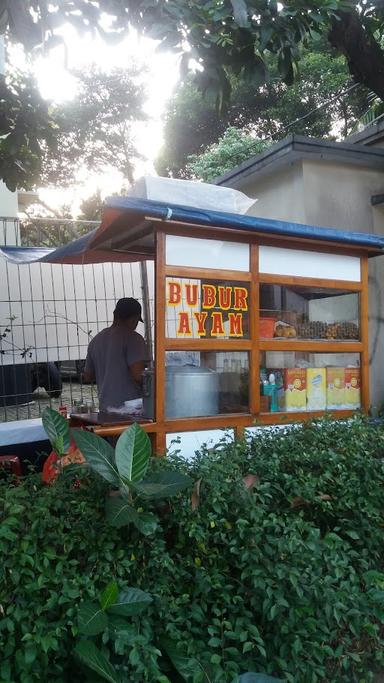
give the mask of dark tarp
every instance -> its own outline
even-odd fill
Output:
[[[359,247],[373,256],[384,252],[384,238],[376,235],[308,225],[278,220],[267,219],[246,215],[220,212],[131,197],[113,197],[106,200],[102,220],[100,226],[84,236],[64,246],[54,249],[15,247],[0,247],[0,253],[14,263],[30,263],[35,261],[55,263],[81,264],[105,262],[130,262],[154,259],[155,255],[153,219],[207,227],[207,233],[210,228],[222,228],[243,231],[264,236],[275,235],[329,242],[344,246]]]

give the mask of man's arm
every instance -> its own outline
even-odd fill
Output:
[[[94,365],[90,355],[89,350],[88,351],[82,377],[83,382],[86,383],[94,383],[96,379],[94,368]]]
[[[141,388],[142,382],[142,373],[143,373],[145,369],[145,365],[144,361],[135,361],[137,362],[133,363],[129,366],[130,372],[135,383],[139,385]]]
[[[95,381],[95,377],[94,373],[90,371],[84,370],[83,374],[82,379],[84,383],[94,383]]]

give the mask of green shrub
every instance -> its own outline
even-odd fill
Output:
[[[19,487],[0,484],[0,552],[0,650],[3,655],[0,680],[25,683],[36,681],[90,681],[73,655],[78,632],[78,613],[83,602],[94,601],[113,579],[122,590],[130,585],[149,592],[153,599],[144,614],[133,617],[130,626],[113,631],[107,626],[102,636],[103,651],[123,681],[188,681],[192,683],[232,681],[244,671],[261,671],[293,683],[371,681],[373,671],[384,667],[384,559],[383,538],[384,430],[358,418],[348,423],[324,421],[286,431],[260,432],[249,443],[219,444],[218,449],[201,451],[192,463],[184,462],[176,455],[152,463],[152,470],[182,470],[196,481],[193,502],[185,492],[166,503],[143,502],[145,512],[155,512],[161,519],[151,536],[144,536],[133,526],[118,529],[108,526],[104,513],[105,486],[91,473],[76,474],[82,485],[75,489],[70,472],[53,486],[41,488],[35,477],[27,477]],[[186,668],[184,677],[177,677],[165,652],[173,647]]]

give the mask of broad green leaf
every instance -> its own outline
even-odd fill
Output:
[[[110,683],[121,683],[121,680],[112,665],[107,659],[96,647],[92,641],[82,640],[76,644],[75,651],[76,656],[87,666],[98,674],[102,678]]]
[[[108,497],[105,506],[106,517],[107,521],[113,526],[119,528],[135,521],[137,514],[136,510],[130,505],[126,498],[120,497]]]
[[[61,456],[65,454],[66,453],[66,449],[64,447],[64,441],[63,436],[60,435],[55,438],[52,442],[52,447],[55,452],[56,453]]]
[[[134,488],[139,494],[149,498],[159,498],[170,497],[191,486],[193,482],[191,478],[179,472],[171,471],[165,471],[152,474],[145,479],[136,484]]]
[[[104,439],[86,430],[74,429],[72,435],[78,447],[91,467],[101,476],[110,483],[116,485],[120,485],[120,478],[114,462],[114,451],[111,445]]]
[[[123,616],[131,616],[139,614],[144,611],[153,600],[151,595],[137,588],[128,588],[120,592],[117,600],[114,604],[110,606],[109,611],[112,614]]]
[[[135,623],[123,616],[112,614],[109,610],[108,615],[108,624],[109,630],[113,630],[116,633],[123,633],[127,636],[132,634],[132,640],[136,640],[137,634],[137,629]]]
[[[42,415],[42,422],[53,449],[59,455],[66,453],[70,447],[70,432],[67,420],[62,415],[52,408],[46,408]]]
[[[356,531],[352,530],[347,530],[346,529],[345,534],[354,540],[359,540],[360,538],[359,534]]]
[[[85,602],[81,604],[78,616],[79,622],[79,631],[85,635],[91,636],[101,634],[107,625],[108,621],[106,615],[98,603]]]
[[[149,438],[145,431],[136,423],[135,423],[122,433],[117,442],[115,453],[116,465],[121,477],[130,481],[140,481],[145,476],[152,450]]]
[[[195,658],[187,655],[183,650],[179,648],[176,642],[167,637],[163,636],[159,640],[160,649],[166,653],[176,670],[183,679],[189,683],[194,679],[195,672],[200,670],[203,676],[202,683],[209,683],[210,679],[202,667],[199,661]]]
[[[137,529],[144,535],[150,535],[154,533],[158,525],[158,519],[153,513],[147,512],[143,512],[141,513],[137,513],[135,519],[132,520]]]
[[[106,500],[105,508],[107,521],[113,526],[118,528],[133,523],[140,532],[145,535],[151,535],[156,529],[158,520],[156,516],[149,512],[138,513],[134,507],[132,507],[127,499],[123,497],[111,497]]]
[[[106,610],[110,605],[114,604],[117,599],[118,595],[118,586],[116,581],[111,581],[107,586],[102,593],[100,597],[100,603],[102,610]]]

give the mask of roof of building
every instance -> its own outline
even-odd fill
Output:
[[[285,138],[262,153],[251,158],[215,179],[215,184],[236,187],[240,184],[244,187],[244,182],[250,181],[256,173],[258,178],[276,171],[293,162],[304,159],[345,162],[353,165],[384,169],[384,148],[369,147],[365,144],[358,144],[351,142],[338,142],[314,139],[294,134]]]
[[[0,253],[13,263],[29,263],[35,261],[55,263],[69,263],[78,264],[120,261],[139,261],[155,258],[155,229],[159,222],[165,223],[171,228],[172,224],[192,226],[198,226],[203,237],[212,233],[230,235],[232,240],[236,240],[236,234],[253,234],[265,239],[269,237],[283,237],[290,240],[316,241],[321,249],[321,243],[331,243],[338,247],[357,248],[372,255],[384,254],[384,238],[371,234],[353,232],[251,216],[196,208],[163,202],[127,197],[112,197],[106,200],[101,225],[90,233],[64,246],[54,249],[15,247],[1,247]]]
[[[349,136],[345,139],[349,142],[348,143],[364,145],[365,146],[371,146],[376,144],[379,142],[384,141],[384,119],[381,119],[369,125],[361,131],[360,131]]]

